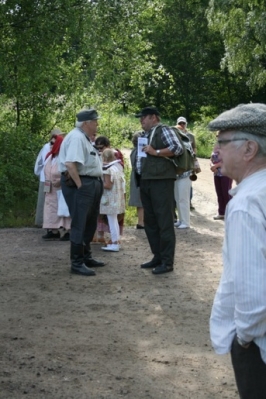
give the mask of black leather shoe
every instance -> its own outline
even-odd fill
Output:
[[[91,276],[96,275],[95,271],[89,268],[84,264],[83,263],[80,267],[72,266],[71,267],[71,273],[78,274],[78,275]]]
[[[92,258],[89,258],[84,261],[84,262],[86,266],[91,267],[102,267],[106,264],[104,262],[100,261],[98,261]]]
[[[156,275],[159,274],[167,273],[173,271],[173,266],[162,264],[159,266],[158,266],[152,270],[152,273]]]
[[[141,264],[141,266],[140,267],[144,269],[149,268],[153,268],[157,266],[161,265],[161,261],[160,261],[153,259],[149,262],[148,262]]]
[[[139,224],[137,224],[136,227],[136,229],[145,229],[145,227]]]

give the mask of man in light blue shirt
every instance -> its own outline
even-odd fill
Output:
[[[221,173],[235,180],[238,186],[229,191],[232,197],[227,206],[225,217],[225,235],[223,247],[223,263],[224,267],[220,283],[213,304],[210,321],[210,332],[213,347],[218,354],[224,354],[230,352],[240,399],[266,399],[266,393],[266,104],[244,104],[225,112],[220,115],[209,124],[209,130],[218,131],[217,139],[219,155],[221,162]]]

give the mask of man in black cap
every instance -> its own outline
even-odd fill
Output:
[[[77,119],[76,126],[65,138],[61,146],[59,156],[59,169],[62,173],[61,182],[63,194],[67,203],[72,221],[70,234],[71,248],[70,254],[71,262],[71,272],[76,274],[88,276],[95,275],[95,271],[89,267],[95,267],[104,266],[104,263],[96,260],[92,258],[90,244],[93,238],[97,225],[97,219],[99,212],[100,200],[103,192],[102,175],[102,165],[98,154],[92,144],[95,140],[97,129],[99,116],[95,109],[86,109],[81,111],[77,115]]]
[[[174,165],[169,158],[175,155],[182,155],[183,149],[175,133],[171,128],[160,123],[160,115],[158,109],[154,107],[146,107],[134,116],[140,119],[141,124],[144,131],[144,135],[147,139],[147,145],[143,146],[144,157],[138,157],[136,166],[137,172],[140,176],[140,193],[144,211],[144,221],[145,229],[151,250],[154,256],[152,260],[141,265],[141,268],[153,268],[152,273],[156,275],[173,271],[175,249],[174,212],[173,206],[174,202],[174,184],[176,177],[176,171]]]
[[[236,181],[237,186],[229,191],[232,198],[227,205],[225,216],[225,236],[223,248],[223,273],[214,301],[210,321],[210,332],[213,347],[218,354],[230,353],[237,385],[241,399],[266,399],[266,227],[266,104],[243,104],[221,114],[209,124],[209,129],[218,132],[217,143],[222,174]]]

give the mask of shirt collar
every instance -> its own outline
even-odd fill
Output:
[[[250,180],[261,176],[261,175],[265,174],[265,180],[266,178],[266,168],[261,170],[260,170],[248,176],[244,179],[235,187],[230,190],[229,189],[229,193],[232,197],[236,195],[240,190],[245,189],[246,186],[249,185]]]
[[[82,134],[84,134],[86,139],[92,144],[93,144],[91,140],[87,135],[85,131],[81,128],[80,127],[78,128]]]

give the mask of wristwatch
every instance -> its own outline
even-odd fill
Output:
[[[237,335],[236,338],[239,345],[245,349],[246,349],[250,346],[251,342],[247,342],[243,340]]]
[[[158,157],[160,153],[160,149],[157,149],[156,151],[157,155]]]

